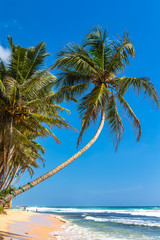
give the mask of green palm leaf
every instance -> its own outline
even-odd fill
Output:
[[[133,87],[134,90],[140,94],[140,93],[144,93],[145,97],[148,93],[148,95],[151,99],[151,100],[157,104],[157,108],[159,105],[159,101],[157,92],[154,87],[153,84],[149,78],[145,77],[139,78],[134,78],[136,77],[130,78],[123,77],[121,78],[117,78],[116,81],[118,82],[120,89],[120,94],[123,95],[128,88]]]
[[[109,61],[109,57],[111,53],[111,51],[108,39],[107,38],[107,32],[105,28],[104,33],[100,27],[96,27],[94,28],[93,28],[92,32],[88,34],[85,38],[83,43],[83,47],[85,47],[89,48],[89,51],[92,57],[96,63],[100,68],[103,72],[105,67]]]
[[[111,59],[106,70],[107,72],[111,72],[115,74],[116,73],[120,71],[122,71],[126,68],[126,64],[129,64],[129,56],[135,57],[135,51],[133,45],[130,40],[129,35],[128,33],[123,33],[123,38],[119,37],[113,42],[112,42],[110,47],[112,48],[113,57]]]
[[[45,56],[46,57],[51,55],[47,53],[46,52],[45,42],[42,42],[35,47],[28,50],[29,59],[32,59],[30,60],[28,65],[30,66],[25,77],[25,81],[30,75],[31,73],[32,75],[34,70],[35,71],[39,69],[40,66],[43,66]],[[37,68],[38,66],[38,69]]]
[[[115,97],[112,95],[109,100],[108,104],[106,106],[106,120],[108,125],[109,125],[111,132],[111,137],[113,137],[114,142],[115,146],[115,150],[117,150],[120,143],[123,138],[124,132],[124,128],[121,117],[120,116],[118,112],[118,110],[116,102]]]
[[[139,141],[141,136],[141,126],[139,121],[132,109],[123,97],[122,95],[118,95],[118,98],[121,105],[123,109],[125,117],[132,122],[133,122],[133,129],[138,130],[137,139],[137,141]]]
[[[5,87],[1,79],[0,80],[0,91],[3,93],[5,93]]]
[[[70,70],[74,67],[75,71],[84,72],[82,73],[89,74],[95,73],[99,72],[98,67],[90,56],[87,50],[84,49],[80,47],[76,44],[69,44],[71,45],[66,45],[63,50],[61,50],[57,56],[59,58],[55,63],[54,67],[61,68],[66,68]]]
[[[35,143],[37,138],[40,137],[44,138],[49,135],[53,137],[56,143],[60,143],[60,141],[52,131],[53,126],[54,127],[62,128],[60,127],[72,128],[59,114],[64,110],[70,112],[57,104],[58,94],[56,97],[53,88],[56,82],[57,78],[48,72],[50,68],[41,71],[45,58],[51,54],[46,53],[45,43],[43,42],[32,48],[23,48],[19,45],[15,47],[12,37],[8,38],[11,50],[11,54],[8,65],[6,67],[2,60],[0,63],[0,125],[3,126],[0,130],[0,146],[3,146],[0,156],[0,179],[5,179],[4,170],[9,171],[9,167],[13,168],[19,165],[22,173],[27,169],[32,173],[34,167],[38,167],[37,158],[44,160],[44,159],[39,153],[40,150],[43,154],[45,149],[41,146]],[[11,149],[14,149],[12,159],[7,159],[10,155]],[[9,177],[14,178],[14,174],[10,174]],[[10,164],[6,168],[6,161]],[[5,157],[5,152],[7,152],[7,157]],[[47,124],[47,127],[42,125]]]
[[[111,39],[107,39],[107,30],[103,31],[100,27],[95,27],[85,38],[82,45],[80,46],[74,43],[72,44],[67,44],[57,55],[57,59],[54,67],[56,67],[60,70],[59,77],[56,82],[57,89],[65,96],[67,95],[77,99],[79,103],[78,109],[82,120],[80,134],[78,140],[78,145],[81,140],[84,132],[98,117],[100,112],[102,112],[102,106],[104,102],[106,110],[106,118],[111,129],[112,134],[115,136],[116,150],[123,136],[124,128],[120,117],[118,111],[115,98],[120,95],[124,95],[127,90],[132,86],[140,93],[144,92],[146,94],[158,105],[158,96],[154,87],[150,80],[146,78],[126,78],[117,76],[125,70],[127,65],[130,63],[130,57],[135,57],[135,50],[128,33],[123,33],[122,37],[118,37],[113,40]],[[139,140],[141,133],[140,124],[129,104],[119,97],[118,99],[122,107],[126,110],[128,118],[133,120],[134,128],[138,129],[139,133],[138,134],[137,140]],[[81,95],[83,99],[80,99]]]
[[[82,141],[82,137],[84,132],[90,125],[91,124],[96,121],[97,118],[102,107],[102,99],[105,99],[107,102],[108,97],[108,93],[106,88],[105,87],[103,83],[101,86],[97,87],[94,88],[91,92],[81,99],[78,109],[79,112],[82,120],[81,129],[79,136],[77,146]]]

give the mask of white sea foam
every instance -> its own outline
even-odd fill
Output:
[[[62,227],[62,231],[54,232],[51,234],[55,235],[56,233],[56,236],[57,240],[107,240],[119,240],[119,238],[114,235],[115,236],[111,236],[107,233],[104,233],[93,231],[87,228],[80,227],[75,224],[68,222],[68,223],[63,226],[65,227]],[[126,240],[126,238],[121,238],[121,240]]]
[[[160,223],[152,221],[145,221],[137,219],[120,218],[119,219],[115,218],[111,218],[109,219],[105,218],[101,218],[89,216],[85,217],[86,220],[89,220],[97,222],[108,222],[117,223],[129,225],[137,225],[141,226],[154,227],[159,227],[160,229]]]
[[[154,209],[118,209],[97,209],[79,208],[58,208],[40,207],[28,207],[27,210],[34,211],[39,210],[37,211],[42,212],[65,213],[101,213],[110,213],[127,214],[137,216],[139,215],[140,216],[159,217],[160,217],[160,210],[159,208],[154,210]]]
[[[62,225],[62,231],[54,232],[51,234],[55,235],[56,233],[57,240],[131,240],[135,239],[140,240],[144,240],[151,239],[150,236],[144,233],[135,233],[134,231],[130,231],[129,233],[122,231],[117,228],[115,229],[111,227],[107,228],[112,230],[103,232],[98,227],[98,222],[112,222],[112,226],[115,223],[127,225],[136,225],[150,227],[156,227],[160,228],[160,219],[148,218],[143,218],[140,216],[160,217],[160,208],[141,209],[139,208],[116,209],[98,208],[64,208],[58,207],[60,208],[52,207],[28,207],[27,210],[34,211],[38,210],[40,212],[48,212],[56,214],[57,213],[72,213],[79,213],[86,223],[85,227],[81,227],[67,220],[66,224]],[[125,214],[134,215],[135,217],[115,215],[110,215],[107,219],[107,213],[112,213]],[[160,236],[156,235],[155,239],[157,240],[160,239]],[[101,213],[105,213],[103,218],[97,215],[101,216]],[[92,213],[98,213],[93,215]],[[88,221],[94,221],[92,223]],[[105,227],[106,225],[111,226],[106,223]],[[92,226],[89,228],[86,226]]]

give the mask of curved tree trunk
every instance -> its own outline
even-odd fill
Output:
[[[1,199],[0,201],[0,205],[4,205],[3,206],[8,202],[15,197],[31,188],[33,185],[33,187],[40,183],[49,178],[67,166],[75,160],[90,148],[97,139],[101,132],[104,125],[105,119],[105,110],[103,106],[101,113],[101,119],[100,124],[96,133],[93,138],[89,141],[89,143],[83,147],[83,148],[70,158],[63,163],[61,164],[57,167],[45,174],[32,181],[28,184],[27,184],[16,190],[15,190],[13,194],[7,194],[4,199],[5,200]]]

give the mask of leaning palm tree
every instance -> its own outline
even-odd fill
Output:
[[[58,58],[54,64],[53,68],[57,67],[60,71],[60,76],[56,83],[59,91],[61,91],[63,97],[75,98],[80,97],[79,101],[78,110],[82,120],[81,125],[81,129],[78,140],[78,146],[82,139],[83,134],[92,123],[96,122],[100,114],[101,116],[100,123],[95,135],[81,150],[69,159],[54,169],[40,177],[27,184],[22,187],[24,191],[25,191],[57,173],[76,159],[92,146],[97,139],[104,125],[105,120],[111,131],[111,135],[114,139],[115,149],[117,149],[124,135],[124,127],[118,110],[119,106],[122,108],[122,112],[133,124],[133,128],[138,131],[137,134],[137,141],[139,141],[141,134],[141,127],[138,119],[131,107],[125,99],[124,96],[127,90],[128,90],[132,87],[137,93],[147,95],[158,105],[158,95],[150,79],[145,77],[138,78],[134,77],[125,77],[121,75],[129,63],[129,57],[135,57],[135,50],[127,32],[123,34],[122,38],[119,37],[113,41],[107,38],[107,31],[102,31],[99,27],[93,29],[86,37],[82,45],[72,44],[66,45],[58,54]],[[7,202],[14,197],[13,194],[9,194],[0,202],[4,205],[6,200]],[[14,191],[14,195],[16,196],[23,192],[21,188]]]

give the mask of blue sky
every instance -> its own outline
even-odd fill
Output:
[[[159,151],[160,141],[160,112],[155,109],[149,101],[137,96],[131,92],[127,95],[127,99],[136,113],[142,125],[142,136],[140,142],[136,144],[136,138],[132,132],[131,126],[125,121],[125,137],[116,154],[113,147],[106,126],[94,146],[76,161],[55,176],[16,198],[13,205],[29,205],[80,206],[92,205],[96,206],[101,205],[113,206],[140,205],[160,205],[160,155]],[[42,41],[46,41],[47,51],[53,54],[46,60],[46,67],[53,63],[57,51],[65,44],[69,42],[73,42],[80,43],[83,38],[94,26],[99,25],[108,30],[109,36],[122,35],[123,31],[128,30],[135,47],[136,53],[136,58],[132,60],[130,65],[124,75],[138,77],[145,76],[150,77],[159,93],[160,85],[159,75],[160,29],[159,29],[160,17],[159,13],[160,3],[158,0],[150,1],[140,1],[136,0],[132,1],[125,0],[85,1],[56,1],[46,0],[10,1],[6,0],[1,2],[0,29],[0,56],[4,58],[8,57],[8,45],[6,39],[8,35],[12,35],[15,43],[27,47],[32,46]],[[53,139],[49,138],[44,142],[40,141],[46,147],[46,167],[35,171],[34,178],[37,177],[55,167],[71,156],[76,152],[76,142],[78,134],[70,130],[59,130],[55,129],[54,131],[61,140],[63,144],[57,146]],[[76,105],[72,103],[65,106],[71,110],[71,116],[64,115],[72,126],[80,130],[80,121],[77,112],[75,111]],[[93,125],[85,135],[82,143],[85,144],[94,134],[98,125]],[[22,184],[29,180],[29,176],[26,174],[20,184]]]

